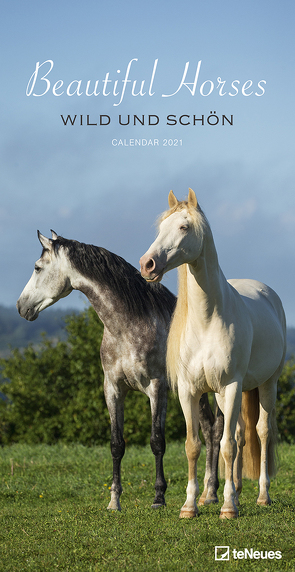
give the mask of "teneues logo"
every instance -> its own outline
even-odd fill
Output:
[[[215,560],[218,561],[228,561],[229,559],[230,550],[229,546],[215,546]]]
[[[261,550],[254,550],[253,548],[241,550],[234,549],[230,551],[230,546],[215,546],[215,561],[226,561],[230,560],[230,553],[234,560],[250,559],[259,560],[279,560],[283,557],[281,551],[271,551]]]

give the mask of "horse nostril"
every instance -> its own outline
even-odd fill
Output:
[[[150,258],[147,262],[145,266],[145,269],[150,272],[154,270],[155,266],[156,266],[155,263],[154,259]]]

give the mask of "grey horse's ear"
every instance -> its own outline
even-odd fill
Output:
[[[188,200],[188,204],[196,208],[198,203],[197,204],[197,200],[195,192],[190,188],[189,189]]]
[[[58,237],[58,236],[55,232],[55,231],[51,229],[52,239],[52,240],[56,240]]]
[[[38,238],[40,242],[44,249],[49,250],[50,250],[52,246],[51,239],[48,238],[41,234],[39,230],[37,231],[38,237]]]
[[[172,190],[170,190],[168,197],[168,202],[169,206],[171,209],[177,205],[178,203],[178,201],[174,194]]]

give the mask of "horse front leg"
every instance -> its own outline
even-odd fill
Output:
[[[199,487],[197,479],[197,461],[199,457],[201,449],[201,442],[198,434],[199,428],[199,403],[201,395],[200,393],[192,395],[189,388],[186,384],[179,381],[178,384],[178,390],[180,402],[185,417],[187,433],[185,448],[188,461],[188,483],[186,491],[187,497],[185,502],[181,509],[180,518],[192,518],[198,515],[198,510],[196,502],[196,498],[199,493]]]
[[[121,483],[121,461],[124,455],[125,449],[125,442],[123,437],[124,415],[124,402],[127,391],[125,388],[120,390],[119,387],[108,381],[106,377],[105,378],[104,390],[111,423],[111,451],[113,463],[113,479],[111,489],[111,499],[107,508],[108,509],[121,511],[120,498],[123,491]]]
[[[242,393],[242,383],[235,381],[226,386],[224,398],[224,427],[223,436],[220,443],[220,448],[224,461],[225,467],[224,503],[221,509],[220,518],[225,519],[238,518],[238,510],[235,503],[236,497],[236,492],[233,477],[233,467],[237,452],[237,446],[235,436],[236,427],[241,405]]]
[[[259,492],[259,495],[257,499],[257,504],[262,505],[271,505],[271,500],[269,494],[270,480],[268,472],[268,447],[270,431],[270,416],[268,412],[266,412],[260,404],[259,420],[256,427],[261,449],[260,460]]]
[[[156,380],[151,383],[149,394],[151,408],[152,422],[151,437],[150,441],[151,449],[155,457],[156,471],[155,492],[156,492],[154,501],[151,507],[156,509],[165,506],[165,492],[167,488],[167,484],[164,476],[163,461],[166,446],[165,443],[165,425],[167,405],[167,384],[165,379],[161,380]]]

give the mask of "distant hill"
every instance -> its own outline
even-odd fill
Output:
[[[66,339],[65,325],[64,320],[65,316],[75,312],[75,310],[63,310],[49,309],[45,312],[40,313],[38,319],[32,322],[28,322],[19,315],[16,308],[11,307],[0,306],[0,355],[3,357],[9,353],[10,348],[21,348],[26,346],[30,343],[37,344],[41,342],[41,335],[44,331],[50,338]]]
[[[5,357],[9,352],[10,348],[21,348],[26,346],[30,343],[37,344],[41,342],[41,335],[44,331],[48,337],[53,338],[65,339],[66,336],[64,319],[67,315],[78,312],[70,309],[66,310],[58,310],[50,308],[45,312],[40,313],[38,319],[33,322],[28,322],[24,319],[20,317],[15,307],[6,307],[0,305],[0,356]],[[287,359],[295,355],[295,328],[288,328],[287,335]]]

